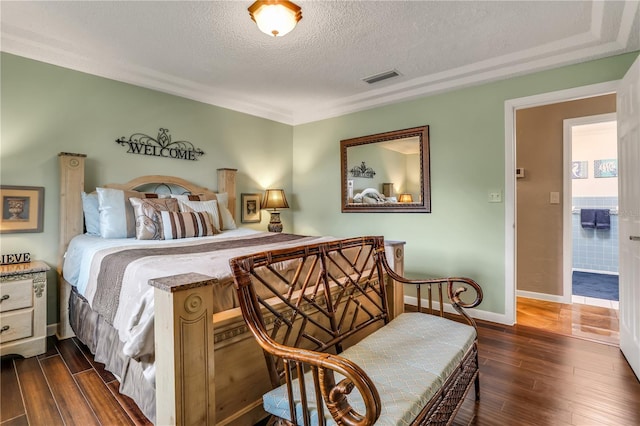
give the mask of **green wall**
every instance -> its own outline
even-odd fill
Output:
[[[480,309],[498,314],[504,313],[504,203],[488,204],[488,191],[504,190],[504,100],[619,79],[637,56],[638,52],[509,79],[293,127],[229,110],[3,53],[1,57],[1,106],[0,182],[4,185],[45,186],[45,217],[43,233],[1,235],[0,253],[31,252],[33,258],[43,260],[56,269],[59,221],[58,206],[58,153],[62,151],[88,154],[85,186],[89,190],[101,183],[125,181],[146,174],[175,174],[215,190],[217,167],[238,168],[238,192],[259,192],[268,187],[284,187],[292,208],[281,212],[286,231],[314,235],[352,236],[366,234],[381,234],[388,238],[406,241],[406,269],[409,275],[466,275],[477,279],[485,288],[485,300]],[[431,147],[432,214],[343,214],[340,210],[340,175],[339,140],[348,138],[429,124]],[[207,153],[197,162],[130,155],[114,139],[140,131],[154,136],[160,127],[168,128],[174,139],[189,140]],[[56,273],[49,273],[49,323],[57,322]],[[265,230],[269,217],[264,211],[262,223],[251,227]]]
[[[57,280],[55,271],[57,259],[59,218],[58,152],[87,153],[85,186],[89,191],[97,185],[112,182],[124,182],[140,175],[157,174],[176,175],[213,189],[217,187],[216,168],[238,168],[238,192],[261,192],[267,187],[283,187],[288,195],[292,190],[291,126],[123,83],[74,71],[3,53],[1,57],[1,111],[0,182],[5,185],[41,186],[45,188],[45,206],[44,233],[1,234],[1,253],[31,252],[32,258],[43,260],[53,268],[48,277],[48,324],[57,322]],[[187,140],[206,152],[197,162],[127,154],[126,148],[114,143],[117,138],[139,132],[155,136],[160,127],[168,128],[174,140]],[[292,231],[293,212],[286,210],[281,213],[285,229]],[[266,230],[269,214],[263,212],[261,224],[251,224],[253,228]]]
[[[620,79],[638,54],[638,52],[532,74],[351,114],[295,127],[293,135],[293,180],[296,197],[295,232],[303,234],[327,234],[344,237],[367,234],[382,235],[389,239],[406,241],[405,266],[408,275],[436,276],[463,275],[476,279],[484,288],[485,298],[479,309],[499,314],[505,314],[505,249],[505,203],[488,203],[488,191],[504,191],[505,160],[504,105],[506,100],[564,89]],[[399,213],[341,213],[339,140],[417,126],[430,125],[432,214]]]

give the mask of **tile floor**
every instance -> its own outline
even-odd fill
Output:
[[[619,301],[614,301],[603,299],[593,298],[589,297],[572,295],[572,303],[582,304],[592,306],[603,307],[618,310],[619,308]]]

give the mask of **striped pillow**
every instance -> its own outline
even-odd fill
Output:
[[[218,202],[215,200],[203,201],[199,201],[179,200],[179,205],[180,211],[185,212],[204,212],[208,213],[211,221],[215,226],[217,231],[222,231],[222,224],[219,212],[218,206]]]
[[[214,235],[216,231],[210,220],[209,215],[205,212],[180,212],[160,211],[162,231],[165,240],[174,239],[194,237],[200,237]]]

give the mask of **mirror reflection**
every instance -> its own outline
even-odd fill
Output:
[[[342,212],[430,212],[428,125],[414,128],[360,137],[341,141],[342,179]]]

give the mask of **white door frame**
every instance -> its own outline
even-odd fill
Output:
[[[527,108],[568,101],[615,93],[620,82],[617,80],[564,90],[508,100],[505,101],[505,241],[505,319],[507,324],[516,324],[516,260],[517,256],[516,247],[516,195],[515,184],[516,180],[515,173],[516,166],[515,159],[515,114],[518,109]]]
[[[616,121],[617,117],[617,113],[602,114],[563,120],[563,294],[560,299],[562,303],[572,304],[572,279],[573,257],[572,189],[571,169],[572,163],[572,128],[576,126],[606,122]]]

